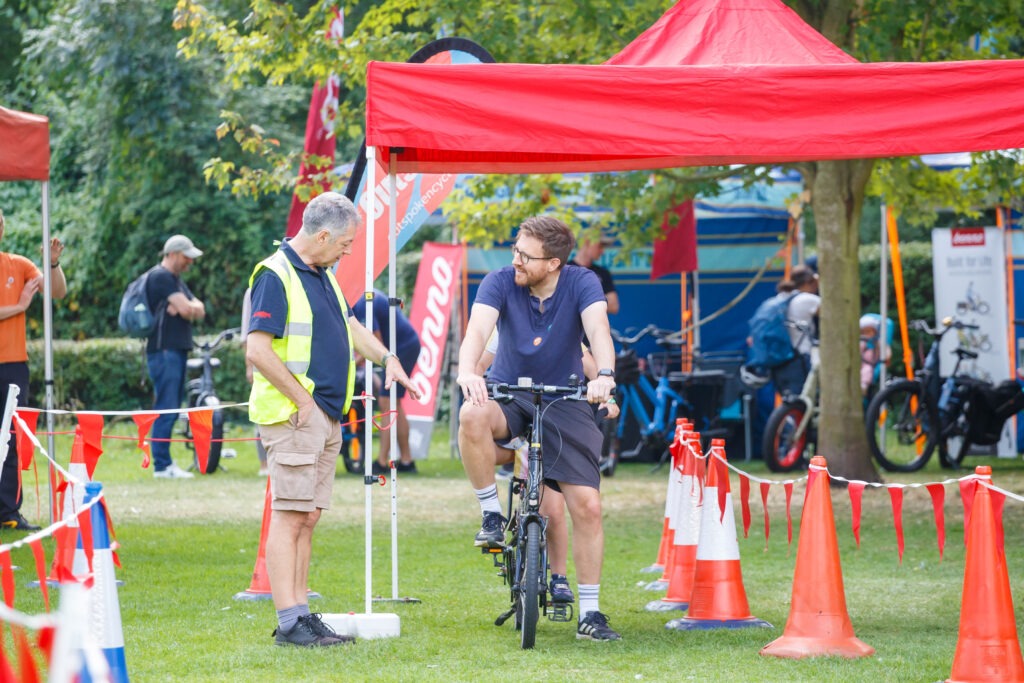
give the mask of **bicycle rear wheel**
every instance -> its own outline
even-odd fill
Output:
[[[787,472],[804,468],[808,460],[807,454],[813,452],[816,441],[812,425],[807,425],[801,434],[797,435],[797,431],[806,414],[806,407],[803,401],[791,400],[782,403],[772,412],[766,424],[762,445],[765,464],[772,472]]]
[[[925,396],[922,384],[916,380],[899,380],[891,383],[879,392],[869,404],[866,414],[866,424],[867,440],[873,456],[884,470],[898,472],[912,472],[923,468],[930,458],[937,444],[935,436],[939,422],[936,409]]]
[[[202,474],[213,474],[218,470],[223,448],[224,428],[224,415],[222,410],[215,409],[212,413],[211,420],[211,440],[205,470],[201,471]],[[208,407],[213,408],[221,404],[214,396],[206,396],[202,401],[202,406],[199,399],[192,403],[189,407]],[[193,435],[189,423],[186,422],[185,435],[186,439],[192,439]],[[200,471],[198,457],[193,453],[195,471]],[[195,447],[191,444],[187,444],[191,449]]]
[[[527,521],[522,531],[525,536],[525,559],[520,586],[520,597],[521,619],[517,619],[521,627],[521,649],[530,649],[534,647],[540,606],[540,588],[544,581],[541,565],[541,551],[540,547],[541,525],[536,521]]]

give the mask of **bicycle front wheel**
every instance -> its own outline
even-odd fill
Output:
[[[912,472],[923,468],[930,458],[937,444],[936,436],[938,421],[937,411],[930,401],[926,398],[922,384],[916,380],[898,380],[889,384],[872,399],[866,413],[866,424],[867,440],[873,456],[883,469],[893,472]]]
[[[529,521],[524,526],[523,533],[525,537],[525,561],[521,578],[521,649],[529,649],[534,648],[537,624],[539,619],[540,591],[544,581],[541,564],[541,527],[538,521]]]
[[[763,440],[763,458],[768,469],[774,472],[788,472],[805,467],[808,460],[807,454],[814,451],[815,442],[811,424],[806,425],[802,432],[798,433],[799,428],[805,417],[807,408],[802,400],[790,400],[782,403],[772,412],[766,424]]]

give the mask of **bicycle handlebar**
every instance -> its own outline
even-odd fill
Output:
[[[571,384],[575,375],[570,377],[570,385],[566,386],[539,384],[534,383],[531,378],[520,378],[518,384],[498,383],[490,383],[486,386],[492,399],[510,401],[513,393],[530,393],[536,395],[559,395],[569,400],[586,401],[586,384],[577,380],[578,384]]]
[[[193,341],[193,344],[195,349],[211,352],[219,347],[223,343],[231,340],[236,335],[240,333],[240,328],[236,327],[221,331],[213,340],[201,343]]]
[[[614,329],[609,330],[614,341],[622,345],[625,350],[645,337],[649,335],[656,337],[656,344],[663,346],[678,346],[684,343],[682,336],[681,331],[674,331],[661,328],[654,324],[649,324],[631,336],[626,336]]]
[[[939,339],[951,329],[976,330],[980,329],[979,325],[964,323],[947,316],[942,322],[941,326],[933,328],[929,325],[927,321],[922,319],[912,321],[910,325],[912,328],[926,333]]]

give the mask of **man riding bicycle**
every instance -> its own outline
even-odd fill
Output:
[[[513,250],[513,265],[488,274],[480,285],[459,355],[459,384],[466,400],[460,411],[459,443],[464,467],[480,504],[484,522],[474,541],[481,547],[500,547],[504,539],[504,522],[495,482],[495,443],[505,444],[513,437],[527,433],[533,412],[516,403],[490,402],[485,379],[475,371],[496,324],[502,337],[489,379],[515,384],[519,377],[529,377],[536,382],[567,385],[571,375],[584,376],[579,344],[585,332],[599,369],[597,377],[588,384],[587,396],[590,403],[606,404],[614,392],[614,350],[609,330],[606,301],[598,278],[587,269],[565,265],[576,241],[566,224],[547,216],[528,218],[520,227]],[[599,608],[600,577],[603,558],[603,531],[601,515],[599,456],[602,438],[589,407],[572,401],[555,401],[546,412],[542,448],[545,487],[562,493],[574,523],[574,552],[580,601],[577,637],[596,640],[616,640],[620,638]]]

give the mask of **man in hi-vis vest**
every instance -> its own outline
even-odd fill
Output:
[[[330,191],[311,200],[304,211],[302,227],[296,236],[283,242],[279,250],[256,266],[250,279],[252,307],[245,357],[255,368],[249,411],[251,421],[259,425],[261,439],[267,451],[273,509],[266,541],[266,566],[279,625],[274,634],[277,645],[328,646],[351,642],[351,637],[338,635],[308,608],[307,589],[312,534],[322,510],[329,508],[337,458],[342,441],[341,426],[353,396],[355,371],[353,351],[384,366],[386,387],[396,380],[416,399],[419,395],[394,355],[351,315],[335,278],[330,269],[349,252],[361,222],[354,206],[345,196]]]

